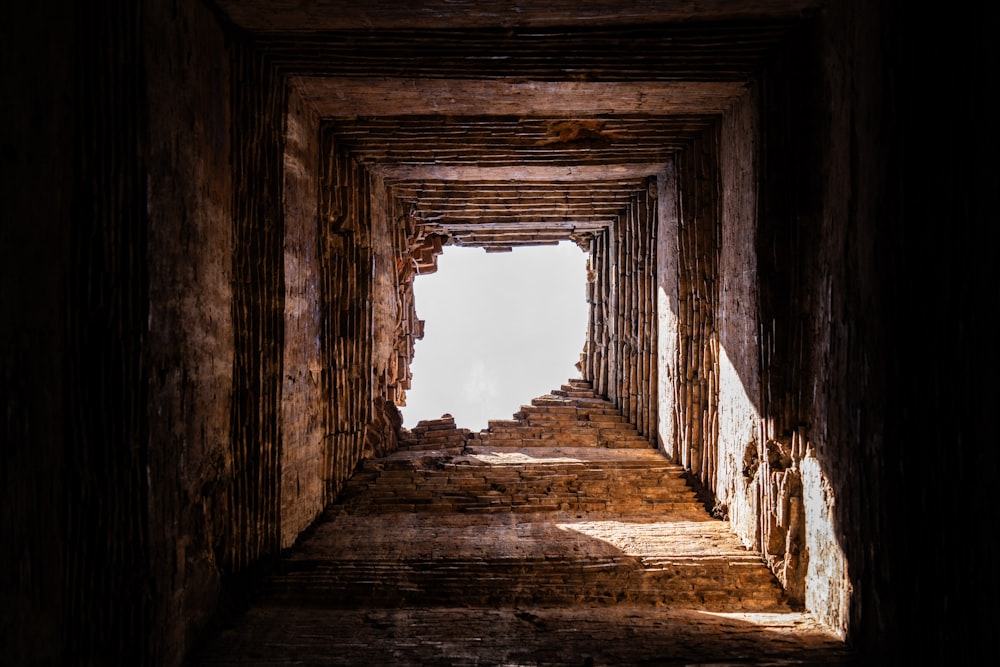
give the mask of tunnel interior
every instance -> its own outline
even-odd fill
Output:
[[[423,333],[413,299],[412,278],[436,270],[436,257],[449,244],[503,252],[519,246],[574,241],[590,254],[588,335],[579,370],[598,393],[612,399],[650,444],[689,469],[752,548],[762,550],[793,599],[809,606],[830,625],[846,633],[848,592],[844,558],[833,525],[834,495],[801,422],[808,421],[809,405],[796,405],[798,377],[808,375],[813,341],[793,332],[765,331],[757,324],[762,310],[796,323],[783,302],[762,303],[757,265],[759,184],[759,153],[769,139],[779,148],[787,137],[761,138],[761,126],[786,122],[789,134],[821,113],[806,108],[814,94],[797,90],[799,109],[788,119],[762,118],[764,86],[793,85],[771,60],[816,58],[793,40],[808,20],[808,6],[739,22],[693,20],[668,26],[560,27],[509,33],[472,27],[461,33],[407,35],[390,29],[353,39],[317,31],[315,56],[297,40],[288,85],[285,164],[303,165],[290,197],[286,180],[286,222],[302,211],[305,225],[313,225],[318,188],[320,227],[286,227],[285,298],[318,291],[318,301],[294,324],[319,331],[320,346],[294,364],[287,350],[298,341],[286,334],[283,373],[313,366],[331,370],[326,389],[286,383],[280,399],[287,414],[303,413],[298,403],[334,405],[325,441],[302,430],[281,432],[281,546],[286,548],[338,492],[360,458],[392,451],[399,422],[392,407],[406,401],[415,342]],[[317,236],[318,257],[305,254],[288,263],[290,240]],[[367,61],[363,71],[337,61],[335,51],[349,45]],[[772,382],[779,407],[762,404],[760,381]],[[478,48],[505,64],[498,71],[480,59]],[[318,143],[318,158],[289,152]],[[770,279],[797,286],[801,278],[778,274]],[[798,249],[783,246],[771,251],[783,256]],[[813,520],[806,533],[806,500]],[[400,54],[421,56],[401,65]],[[750,474],[747,457],[760,461]]]
[[[977,168],[997,145],[994,129],[966,143],[957,127],[991,127],[980,68],[946,65],[997,57],[987,46],[997,12],[978,8],[959,18],[911,17],[893,3],[809,0],[686,3],[520,2],[510,13],[478,0],[417,2],[105,2],[93,13],[62,2],[57,12],[24,6],[8,36],[14,85],[32,91],[4,109],[5,202],[17,224],[5,230],[4,302],[18,325],[4,327],[5,466],[3,650],[11,663],[179,664],[220,609],[296,540],[339,495],[361,460],[397,449],[415,342],[424,334],[413,299],[413,278],[433,271],[444,246],[472,246],[491,252],[570,241],[589,253],[589,325],[579,371],[668,459],[682,465],[747,547],[760,551],[788,595],[861,652],[900,665],[916,635],[926,656],[972,656],[988,633],[979,609],[997,593],[997,577],[969,506],[987,506],[998,458],[979,446],[991,404],[971,369],[991,367],[997,356],[978,311],[995,272],[980,231],[997,167]],[[925,154],[951,167],[930,177],[910,148],[944,99],[963,99]],[[930,229],[957,215],[957,232],[944,240]],[[927,102],[922,82],[930,72],[944,92]],[[937,30],[943,36],[932,49],[919,37]],[[941,311],[928,322],[928,299]]]

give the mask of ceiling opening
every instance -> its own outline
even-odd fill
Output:
[[[485,429],[490,419],[510,419],[520,406],[580,375],[576,365],[585,342],[588,312],[585,296],[587,255],[572,241],[556,245],[519,247],[508,253],[486,253],[481,248],[447,246],[439,258],[437,273],[419,276],[414,280],[414,298],[418,316],[425,321],[424,338],[416,343],[412,371],[412,385],[407,394],[407,405],[401,408],[406,429],[421,421],[451,414],[460,428]]]

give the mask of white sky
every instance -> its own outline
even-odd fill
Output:
[[[508,419],[533,398],[558,388],[569,379],[581,376],[575,367],[585,341],[588,311],[585,296],[587,255],[576,245],[565,241],[557,246],[519,247],[508,253],[486,253],[483,249],[446,246],[438,261],[438,272],[414,278],[416,316],[425,321],[424,337],[415,344],[411,387],[407,392],[407,405],[400,408],[407,429],[424,419],[436,419],[449,412],[459,427],[476,431],[486,428],[489,419]]]

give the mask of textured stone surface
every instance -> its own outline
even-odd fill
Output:
[[[249,611],[240,630],[226,634],[215,651],[193,661],[191,665],[323,665],[353,667],[362,665],[443,666],[517,665],[527,667],[658,665],[664,667],[707,665],[844,667],[855,664],[829,633],[803,613],[720,613],[626,605],[592,608],[527,607],[509,608],[402,608],[351,610],[271,605],[256,607]]]
[[[290,88],[285,127],[284,182],[284,282],[285,286],[284,311],[282,412],[281,509],[281,548],[288,547],[323,509],[325,500],[323,479],[324,403],[322,336],[324,325],[320,295],[322,287],[320,265],[322,239],[317,207],[319,180],[318,114],[301,96],[295,88]]]
[[[343,497],[267,577],[252,606],[192,659],[195,665],[295,662],[302,664],[524,664],[629,664],[738,659],[780,659],[785,665],[823,658],[831,664],[847,664],[848,653],[836,637],[790,606],[759,554],[745,549],[726,522],[711,518],[682,478],[682,470],[650,447],[631,447],[627,441],[580,444],[565,423],[598,433],[620,413],[578,381],[532,402],[508,421],[497,421],[479,434],[456,428],[449,417],[422,423],[400,452],[366,461],[346,486]],[[533,435],[516,438],[495,437],[526,430]]]
[[[516,11],[504,11],[504,7],[479,0],[424,0],[415,5],[402,6],[392,0],[375,0],[365,3],[337,0],[304,3],[288,0],[223,0],[219,3],[236,23],[248,29],[268,31],[392,28],[429,29],[445,24],[461,27],[490,27],[499,25],[508,28],[528,26],[601,25],[630,24],[636,21],[691,21],[724,18],[756,19],[762,17],[795,17],[802,12],[822,4],[816,0],[714,0],[695,3],[667,3],[651,5],[647,2],[612,0],[523,0],[516,5]]]
[[[232,479],[229,439],[234,378],[233,249],[233,180],[229,162],[231,156],[229,62],[223,35],[205,8],[190,4],[175,10],[159,4],[145,15],[150,117],[147,205],[150,251],[149,340],[146,357],[151,372],[148,470],[151,549],[150,560],[154,565],[156,648],[166,663],[179,660],[197,632],[215,612],[222,586],[217,537],[229,529],[226,492]],[[170,47],[178,41],[193,45],[182,53]]]
[[[977,3],[946,11],[912,12],[901,3],[831,0],[809,13],[801,2],[622,3],[532,2],[509,14],[482,0],[404,4],[339,2],[255,2],[232,26],[219,4],[187,0],[102,0],[86,7],[59,0],[43,5],[11,2],[0,28],[7,96],[0,107],[2,436],[0,519],[0,651],[6,664],[173,664],[223,593],[279,553],[283,443],[296,441],[282,413],[285,367],[284,138],[290,76],[360,80],[492,79],[463,90],[523,90],[542,80],[553,90],[595,91],[600,83],[675,82],[689,93],[747,86],[759,119],[725,115],[497,118],[497,132],[524,129],[524,145],[508,131],[477,160],[489,107],[464,120],[430,115],[418,140],[434,141],[435,127],[470,128],[478,148],[464,152],[454,136],[417,162],[366,164],[332,184],[341,203],[370,203],[380,177],[418,192],[423,183],[530,181],[553,186],[658,177],[659,302],[705,311],[701,327],[668,322],[659,332],[658,389],[672,401],[656,423],[663,448],[697,444],[690,434],[700,430],[709,446],[677,464],[702,461],[705,486],[737,494],[743,469],[755,481],[736,526],[768,549],[778,573],[806,570],[806,603],[855,642],[882,657],[878,664],[973,664],[992,649],[993,617],[983,612],[1000,596],[992,532],[982,529],[982,510],[995,502],[995,336],[997,131],[989,74],[998,70],[996,3]],[[374,370],[358,327],[373,321],[371,304],[396,295],[372,294],[356,272],[324,273],[324,492],[331,500],[362,452],[393,448],[391,402],[404,397],[410,345],[421,329],[402,294],[395,367]],[[400,199],[386,194],[399,285],[415,272],[430,270],[445,238],[419,234]],[[671,219],[666,210],[715,201],[674,185],[700,179],[724,201],[721,216],[704,215],[704,236],[723,239],[718,271],[698,271],[697,235],[677,233],[698,211]],[[721,173],[754,169],[755,205],[724,177],[712,182],[712,160],[679,154],[717,135]],[[677,145],[667,163],[627,163],[627,127],[677,131],[648,139],[643,155],[664,156],[655,143]],[[758,405],[762,437],[739,458],[749,404]],[[792,569],[778,557],[796,533],[804,515],[806,548]],[[357,238],[338,257],[363,264],[377,239]],[[364,236],[366,220],[356,217],[346,235]],[[324,228],[321,249],[345,240]],[[736,239],[754,239],[754,263]],[[553,233],[540,228],[522,232],[535,241]],[[733,355],[752,330],[757,344]],[[724,448],[712,451],[714,422]],[[821,556],[842,548],[844,562]]]

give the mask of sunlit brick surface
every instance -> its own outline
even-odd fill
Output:
[[[207,646],[197,664],[418,665],[617,665],[736,661],[742,664],[848,664],[842,643],[803,613],[793,610],[759,554],[747,550],[724,522],[711,517],[685,482],[681,468],[669,462],[581,381],[573,381],[479,433],[457,428],[449,417],[419,423],[395,454],[365,460],[348,483],[341,498],[264,583],[249,611]]]

